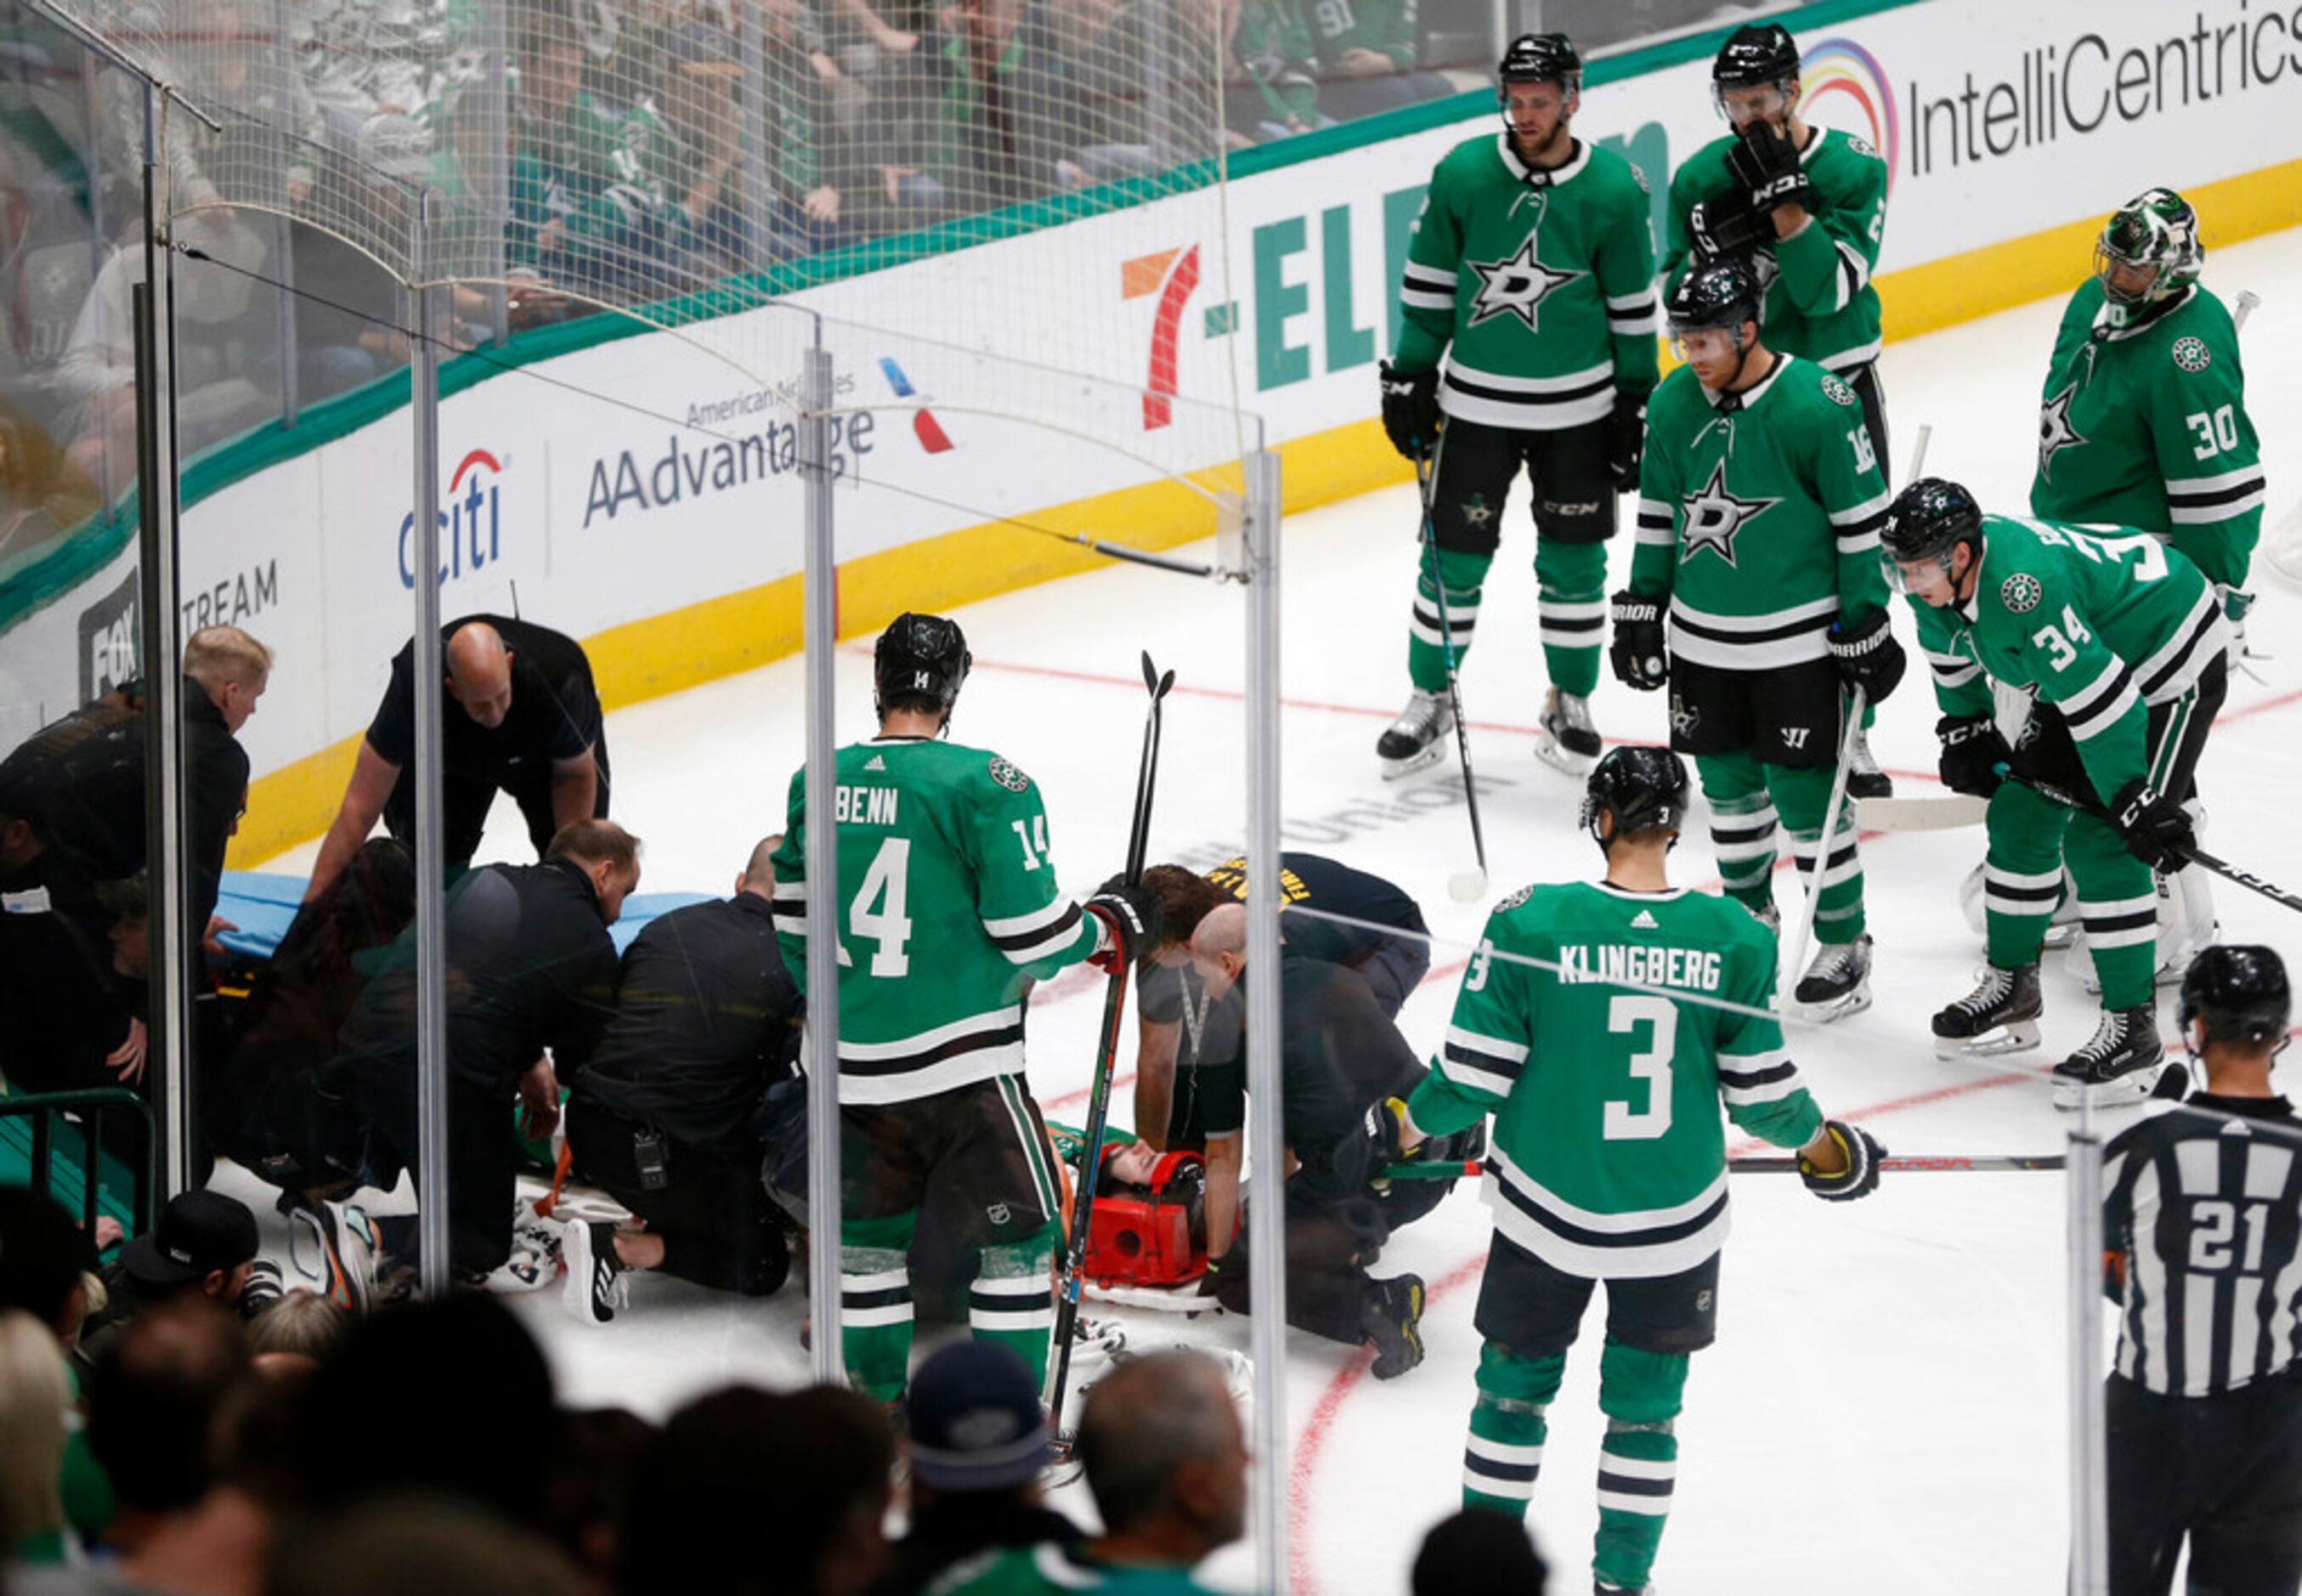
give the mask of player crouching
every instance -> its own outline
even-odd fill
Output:
[[[1606,1282],[1608,1306],[1599,1400],[1609,1421],[1599,1463],[1598,1591],[1643,1592],[1671,1501],[1678,1447],[1674,1429],[1692,1353],[1714,1340],[1720,1251],[1727,1227],[1727,1172],[1719,1105],[1739,1130],[1798,1151],[1805,1183],[1826,1200],[1858,1199],[1875,1189],[1884,1150],[1863,1130],[1823,1117],[1787,1055],[1774,1007],[1777,947],[1773,931],[1734,902],[1669,886],[1665,865],[1688,806],[1688,777],[1680,759],[1664,749],[1622,746],[1605,755],[1587,781],[1583,819],[1608,858],[1604,881],[1526,887],[1497,905],[1463,979],[1440,1064],[1383,1125],[1408,1146],[1496,1116],[1485,1194],[1497,1224],[1474,1320],[1484,1343],[1466,1454],[1464,1502],[1524,1516],[1541,1466],[1550,1406],[1595,1281]]]
[[[2099,979],[2103,1013],[2094,1037],[2054,1069],[2056,1106],[2127,1103],[2149,1094],[2164,1065],[2154,995],[2158,901],[2153,874],[2180,870],[2193,847],[2197,764],[2225,692],[2225,623],[2216,592],[2188,559],[2151,538],[1983,514],[1963,486],[1931,477],[1910,484],[1891,506],[1881,542],[1891,581],[1912,601],[1941,709],[1942,777],[1953,789],[1987,795],[1986,910],[1988,967],[1975,992],[1940,1011],[1932,1022],[1939,1053],[2001,1053],[2037,1046],[2042,1005],[2037,966],[2065,863],[2076,886],[2088,949]],[[2021,724],[2002,731],[1993,690],[2021,707]]]

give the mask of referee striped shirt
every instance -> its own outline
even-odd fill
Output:
[[[2126,1261],[2122,1320],[2116,1368],[2120,1374],[2155,1393],[2208,1397],[2275,1373],[2302,1357],[2302,1128],[2286,1098],[2231,1097],[2200,1094],[2185,1105],[2162,1105],[2110,1142],[2105,1160],[2105,1246]]]

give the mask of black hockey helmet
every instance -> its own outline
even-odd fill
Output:
[[[1604,851],[1608,844],[1598,827],[1601,811],[1614,815],[1616,837],[1654,828],[1678,829],[1687,811],[1689,781],[1685,767],[1676,753],[1662,747],[1624,745],[1606,752],[1587,778],[1580,823]]]
[[[1735,257],[1718,257],[1691,267],[1670,294],[1666,308],[1668,330],[1674,340],[1685,332],[1721,328],[1738,329],[1743,322],[1759,322],[1762,298],[1756,273],[1749,264]]]
[[[1787,97],[1793,93],[1801,71],[1801,57],[1792,34],[1779,24],[1752,24],[1743,25],[1728,37],[1715,58],[1712,77],[1715,89],[1771,86],[1780,86]]]
[[[897,617],[878,639],[874,652],[875,704],[883,717],[890,708],[924,700],[946,711],[954,704],[970,667],[972,659],[959,625],[946,617],[907,612]]]
[[[1555,82],[1569,103],[1569,111],[1581,88],[1583,64],[1577,52],[1565,33],[1523,34],[1512,40],[1499,64],[1497,98],[1506,129],[1515,131],[1508,107],[1509,88],[1516,83]]]
[[[1981,542],[1981,511],[1964,486],[1941,478],[1923,477],[1906,485],[1890,504],[1880,536],[1881,559],[1890,584],[1899,592],[1910,591],[1900,567],[1906,564],[1937,563],[1947,576],[1951,575],[1952,550],[1962,542],[1974,549],[1979,559]]]
[[[2282,1040],[2291,1018],[2291,994],[2286,971],[2279,954],[2265,945],[2214,945],[2198,953],[2190,963],[2182,980],[2178,1008],[2179,1021],[2186,1040],[2192,1037],[2194,1023],[2204,1021],[2205,1041],[2257,1044]]]

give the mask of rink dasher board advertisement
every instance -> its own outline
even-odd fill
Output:
[[[1229,251],[1210,194],[1191,194],[818,288],[798,300],[825,314],[836,370],[839,552],[845,567],[1015,515],[1063,524],[1046,510],[1233,458],[1238,437],[1218,403],[1232,388],[1286,454],[1293,491],[1329,498],[1370,486],[1363,426],[1348,466],[1322,440],[1373,415],[1373,367],[1395,340],[1397,277],[1431,166],[1459,140],[1500,131],[1483,106],[1463,121],[1235,178],[1228,192]],[[2108,7],[2057,0],[2020,8],[1929,0],[1802,29],[1809,116],[1870,142],[1893,168],[1881,261],[1887,331],[1944,273],[1986,272],[2041,229],[2102,215],[2151,180],[2196,187],[2257,172],[2298,152],[2264,147],[2262,130],[2302,123],[2302,6]],[[442,613],[518,611],[576,635],[658,621],[664,650],[693,644],[702,602],[790,579],[802,567],[795,425],[771,390],[797,370],[796,318],[770,310],[696,330],[692,342],[657,333],[604,343],[543,363],[538,373],[609,404],[504,374],[443,401],[441,449]],[[364,727],[407,629],[412,581],[407,416],[400,412],[219,491],[184,515],[184,625],[239,621],[281,651],[284,667],[245,737],[259,777],[337,745]],[[1589,88],[1575,128],[1639,163],[1660,202],[1669,170],[1725,129],[1710,106],[1706,58]],[[94,681],[78,621],[119,596],[116,560],[12,638],[8,713],[62,712]],[[1166,348],[1177,399],[1046,374],[1096,349],[1147,376]],[[1080,530],[1155,547],[1206,533],[1205,518],[1164,526],[1122,513]],[[949,343],[866,329],[946,306]],[[991,325],[967,307],[1012,302],[1017,282],[1031,284],[1035,315]],[[2079,248],[2059,274],[2073,284],[2090,265]],[[1005,418],[1014,413],[1058,421],[1060,433]]]

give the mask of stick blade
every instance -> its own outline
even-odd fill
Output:
[[[1449,889],[1453,901],[1467,903],[1483,901],[1487,895],[1488,878],[1483,869],[1455,872],[1449,878]]]
[[[1899,832],[1957,828],[1984,823],[1987,814],[1987,800],[1969,794],[1952,794],[1940,796],[1862,798],[1856,801],[1857,826],[1862,831]]]

